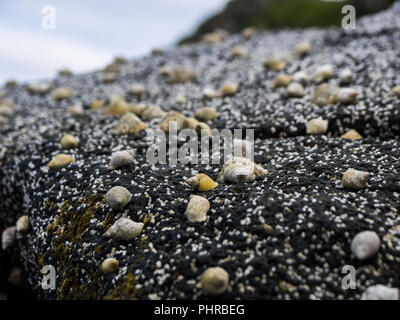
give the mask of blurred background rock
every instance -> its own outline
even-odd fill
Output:
[[[199,26],[195,33],[181,40],[180,43],[185,43],[200,40],[202,35],[209,33],[217,29],[223,29],[233,33],[242,31],[245,27],[254,27],[258,29],[297,28],[339,26],[341,22],[341,8],[345,5],[353,5],[356,9],[357,18],[369,14],[381,11],[389,7],[395,0],[351,0],[347,1],[333,0],[326,1],[316,0],[231,0],[221,12],[209,18]]]

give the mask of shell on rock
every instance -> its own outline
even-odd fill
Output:
[[[75,148],[78,144],[78,139],[73,136],[74,135],[69,134],[65,134],[62,138],[60,142],[63,149],[70,149]]]
[[[209,201],[205,198],[197,195],[192,195],[190,198],[185,214],[190,222],[202,222],[206,221],[207,217],[207,213],[210,209],[210,205]]]
[[[132,133],[136,133],[147,129],[147,125],[139,118],[134,114],[130,112],[128,112],[121,117],[113,131],[114,136],[115,135],[122,135]]]
[[[341,138],[351,140],[358,140],[362,139],[362,137],[356,130],[352,129],[351,129],[341,136]]]
[[[274,71],[279,71],[284,69],[286,65],[286,63],[280,60],[274,58],[270,58],[263,62],[263,66],[268,69]]]
[[[29,217],[27,215],[23,215],[17,220],[16,225],[16,232],[20,233],[21,234],[25,234],[29,231],[30,225]]]
[[[325,120],[321,118],[314,118],[316,119],[312,119],[306,123],[306,133],[312,135],[319,135],[324,134],[327,132],[328,128],[328,124],[329,124],[328,120]]]
[[[111,238],[117,240],[129,241],[139,236],[143,229],[144,225],[143,223],[139,223],[135,222],[130,219],[126,218],[119,218],[103,235],[104,237]]]
[[[170,127],[170,123],[172,123],[172,122],[176,123],[177,129],[178,131],[181,130],[183,122],[184,122],[185,118],[181,113],[173,111],[169,111],[162,120],[159,126],[161,130],[162,130],[165,132],[169,132],[171,128]]]
[[[110,170],[114,170],[121,167],[127,166],[134,162],[135,150],[124,150],[122,151],[117,151],[112,153],[110,164]]]
[[[357,234],[353,239],[351,243],[351,250],[358,260],[363,260],[368,259],[377,253],[380,247],[381,242],[378,235],[373,231],[364,231]]]
[[[195,118],[201,121],[210,121],[220,116],[220,112],[219,114],[215,109],[216,108],[208,107],[203,107],[197,110],[196,109],[195,115],[194,113]]]
[[[158,118],[164,117],[166,113],[160,107],[156,105],[152,105],[147,108],[142,112],[141,117],[144,120],[150,120]]]
[[[67,87],[61,87],[63,88],[58,88],[54,91],[53,96],[54,100],[60,101],[61,100],[67,99],[71,96],[72,92],[71,88]]]
[[[125,187],[120,186],[116,186],[112,188],[106,193],[106,201],[107,205],[111,207],[114,210],[120,210],[124,209],[127,204],[131,201],[132,195]]]
[[[234,157],[225,163],[223,168],[218,177],[217,182],[226,182],[241,183],[250,182],[254,181],[257,177],[263,177],[269,172],[261,166],[255,163],[249,159],[241,157]]]
[[[114,258],[108,258],[104,260],[101,265],[101,270],[105,273],[113,273],[117,271],[119,266],[118,260],[117,260]]]
[[[61,154],[63,153],[56,155],[46,166],[52,169],[59,169],[75,161],[74,158],[66,154]]]
[[[204,271],[204,272],[201,276],[201,287],[204,293],[211,295],[219,295],[223,293],[228,289],[229,281],[229,275],[223,268],[219,267],[211,267]]]
[[[90,106],[90,110],[98,110],[103,108],[104,106],[104,102],[101,100],[96,99],[96,100],[93,101]]]
[[[5,250],[11,247],[15,241],[16,237],[16,226],[12,226],[7,228],[2,232],[2,250]]]
[[[310,43],[305,41],[305,42],[298,43],[296,47],[296,54],[300,57],[302,57],[310,53],[311,49],[311,45]]]
[[[168,73],[169,78],[169,82],[174,83],[183,83],[188,82],[196,78],[197,76],[196,72],[192,70],[182,66],[178,66],[178,67],[173,68],[169,74]]]
[[[235,94],[238,91],[239,85],[238,83],[225,83],[220,89],[219,95],[222,96],[226,96]]]
[[[322,82],[329,79],[334,76],[334,71],[331,65],[325,64],[327,65],[323,65],[317,68],[314,78],[317,83]]]
[[[201,174],[197,174],[193,177],[186,180],[185,182],[194,189],[197,190],[202,191],[206,191],[214,189],[218,186],[218,183],[216,182],[208,176],[200,173]]]
[[[245,57],[249,54],[248,53],[247,49],[243,46],[235,46],[231,48],[230,53],[233,57]]]
[[[343,187],[347,188],[348,189],[357,190],[362,188],[365,187],[370,175],[370,173],[353,169],[349,168],[351,169],[346,170],[343,175],[342,180]]]
[[[285,74],[281,74],[277,76],[276,76],[273,82],[273,87],[276,88],[282,87],[286,87],[291,83],[292,79],[293,78],[289,75]]]

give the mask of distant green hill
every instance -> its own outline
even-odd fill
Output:
[[[305,0],[231,0],[227,5],[223,11],[208,19],[198,27],[195,33],[181,40],[180,43],[191,42],[200,40],[201,36],[217,29],[224,29],[232,33],[239,32],[245,28],[250,26],[262,29],[289,28],[324,27],[334,25],[340,25],[342,16],[341,9],[345,4],[350,4],[355,6],[358,17],[383,10],[390,6],[395,0],[357,0],[335,1]]]

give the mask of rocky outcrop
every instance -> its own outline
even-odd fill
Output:
[[[61,75],[50,81],[52,91],[38,94],[29,91],[24,83],[5,87],[0,110],[0,230],[19,224],[15,241],[1,252],[2,262],[11,260],[2,272],[10,272],[11,265],[23,268],[22,283],[41,299],[204,299],[211,293],[225,299],[360,299],[364,289],[377,284],[392,287],[400,287],[398,268],[400,263],[399,170],[400,98],[390,90],[400,83],[398,58],[400,5],[395,5],[391,10],[359,20],[356,30],[347,31],[336,29],[295,31],[259,32],[249,39],[235,34],[218,45],[202,44],[188,45],[132,61],[119,59],[102,71],[79,75]],[[224,165],[186,164],[150,164],[146,154],[153,141],[146,140],[146,133],[172,114],[183,125],[203,128],[254,129],[254,162],[244,168],[236,167],[234,182],[217,179]],[[379,239],[379,246],[368,259],[360,260],[353,254],[351,246],[354,237],[362,231],[374,231]],[[197,221],[190,221],[185,214],[192,194],[203,196],[209,203],[209,210]],[[342,186],[343,174],[348,168],[368,173],[368,178],[357,191]],[[276,87],[275,77],[284,73],[301,83],[304,95],[290,96],[285,85]],[[126,188],[130,198],[115,198],[124,205],[112,208],[107,204],[106,193],[115,186]],[[178,65],[195,71],[196,76],[178,83],[169,81],[168,73]],[[355,266],[357,279],[356,290],[344,290],[342,268],[347,265]],[[53,266],[56,273],[56,289],[42,289],[43,266]],[[202,191],[184,182],[199,173],[215,183]],[[358,92],[355,100],[348,103],[339,102],[337,92],[342,87],[352,87]],[[216,109],[215,117],[204,123],[194,119],[195,112],[205,106]],[[136,233],[131,237],[108,237],[110,227],[119,228],[121,224]],[[114,152],[132,150],[123,166],[111,165]],[[141,118],[144,110],[156,104],[164,111],[151,119]],[[295,54],[297,43],[309,42],[312,48],[307,55],[300,57]],[[238,45],[245,46],[248,56],[232,57],[231,48]],[[75,138],[72,148],[64,149],[60,141],[67,133]],[[57,88],[69,88],[69,94],[62,99],[54,99],[53,94]],[[323,130],[307,130],[307,124],[323,123]],[[237,84],[228,94],[222,89],[226,83]],[[354,77],[339,76],[343,69],[350,69]],[[133,83],[142,85],[140,93],[130,91]],[[61,154],[63,159],[54,166],[49,163]],[[343,84],[345,77],[351,83]]]

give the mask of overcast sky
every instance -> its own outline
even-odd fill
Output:
[[[228,0],[107,0],[56,0],[52,1],[28,0],[0,0],[0,84],[11,78],[21,81],[51,78],[61,68],[68,68],[75,72],[84,72],[100,68],[110,61],[115,55],[119,54],[129,57],[139,56],[147,53],[154,47],[164,47],[172,45],[178,40],[192,31],[208,16],[222,9]],[[52,5],[56,12],[56,30],[45,30],[41,27],[44,16],[41,12],[43,5]]]

